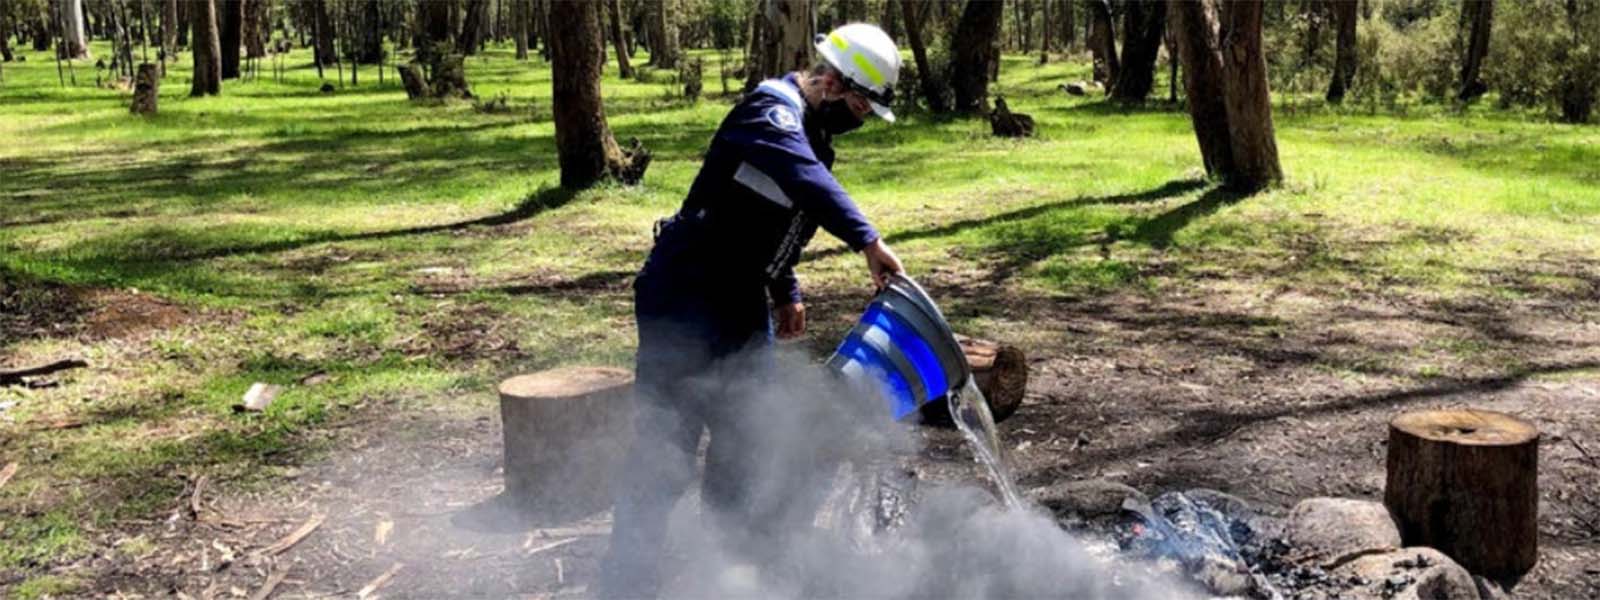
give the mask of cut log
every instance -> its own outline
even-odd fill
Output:
[[[972,338],[957,334],[956,337],[971,368],[978,387],[988,401],[995,422],[999,423],[1014,414],[1022,403],[1028,379],[1028,368],[1025,354],[1020,348],[992,341]],[[924,423],[945,427],[955,425],[949,415],[947,403],[941,398],[929,402],[920,410]]]
[[[533,521],[564,521],[609,509],[613,475],[630,443],[633,408],[632,374],[625,369],[594,367],[573,367],[514,377],[502,382],[499,388],[504,435],[505,487],[502,505]]]
[[[1390,422],[1385,503],[1396,520],[1406,546],[1429,546],[1444,552],[1472,572],[1498,579],[1517,578],[1533,567],[1538,557],[1537,502],[1538,430],[1530,424],[1506,414],[1479,410],[1439,410],[1406,413]]]

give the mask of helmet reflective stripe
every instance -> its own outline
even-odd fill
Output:
[[[884,119],[893,122],[894,116],[890,109],[901,63],[899,52],[892,39],[878,27],[862,23],[852,23],[840,27],[816,39],[815,48],[824,60],[841,74],[847,86],[853,91],[860,93],[870,101],[873,111]]]

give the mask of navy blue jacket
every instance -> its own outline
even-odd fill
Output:
[[[717,130],[700,170],[679,212],[662,224],[645,270],[673,274],[687,285],[723,287],[763,286],[774,303],[800,302],[801,296],[793,268],[819,225],[857,252],[880,237],[830,172],[833,155],[830,138],[807,109],[792,75],[764,82],[735,106]]]

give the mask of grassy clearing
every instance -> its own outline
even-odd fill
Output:
[[[28,580],[13,590],[20,597],[70,590],[71,580],[48,572],[88,547],[81,523],[103,527],[170,509],[192,475],[207,471],[240,486],[262,481],[322,446],[324,424],[367,406],[477,414],[488,407],[490,383],[506,373],[574,362],[628,364],[633,340],[627,282],[648,247],[651,222],[675,209],[698,167],[698,157],[728,105],[722,97],[691,103],[672,97],[670,84],[606,79],[607,111],[619,138],[637,137],[656,154],[644,186],[560,192],[549,112],[549,70],[540,62],[518,63],[500,47],[468,61],[469,78],[481,97],[509,96],[512,112],[483,115],[466,104],[427,106],[408,104],[394,77],[322,95],[307,53],[294,53],[286,81],[226,82],[219,98],[188,99],[188,66],[177,64],[163,84],[161,115],[146,120],[127,115],[125,94],[84,86],[61,88],[45,52],[6,66],[0,106],[0,199],[0,284],[20,317],[0,340],[0,363],[21,363],[66,354],[83,355],[95,365],[52,390],[1,390],[0,455],[24,468],[0,493],[0,582]],[[1559,297],[1592,293],[1594,281],[1584,268],[1600,251],[1600,129],[1535,122],[1481,108],[1376,115],[1305,105],[1276,116],[1287,183],[1247,200],[1225,195],[1199,179],[1198,156],[1186,116],[1165,108],[1125,109],[1059,93],[1057,83],[1086,76],[1084,64],[1008,56],[997,91],[1040,123],[1037,140],[991,139],[985,122],[907,114],[896,127],[875,123],[841,141],[838,175],[895,245],[913,272],[934,279],[973,272],[1022,293],[1052,296],[1171,292],[1202,278],[1336,296],[1383,292],[1441,299]],[[842,294],[867,293],[858,260],[824,238],[801,271],[807,288]],[[157,303],[177,316],[103,336],[107,301],[90,293],[109,292],[112,305]],[[229,408],[255,380],[289,385],[266,414],[238,415]],[[959,324],[978,330],[1016,317],[996,308],[957,306]],[[814,336],[825,346],[849,315],[817,315]],[[1356,370],[1412,359],[1398,351],[1329,367]],[[1472,340],[1445,340],[1438,351],[1468,357],[1486,352]]]

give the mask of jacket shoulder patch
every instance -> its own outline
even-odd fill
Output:
[[[801,123],[799,118],[793,109],[785,105],[775,105],[767,109],[764,114],[767,121],[780,130],[793,132],[801,130]]]

